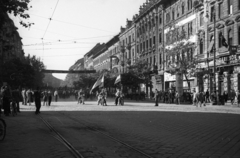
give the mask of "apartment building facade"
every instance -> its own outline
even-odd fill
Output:
[[[137,58],[135,50],[135,26],[133,21],[127,19],[126,26],[125,28],[121,27],[121,31],[119,35],[119,39],[120,57],[120,73],[124,73],[128,72],[128,66],[133,64]]]
[[[165,71],[171,68],[171,64],[178,62],[181,58],[185,57],[189,60],[192,60],[197,54],[197,44],[198,40],[197,36],[198,28],[197,17],[198,11],[195,9],[193,0],[181,0],[177,1],[165,1],[164,6],[164,50],[171,49],[178,40],[177,34],[184,34],[186,38],[186,41],[192,43],[192,47],[187,50],[183,50],[181,54],[171,55],[165,52]],[[188,85],[187,80],[182,73],[177,73],[174,75],[170,74],[172,73],[164,72],[165,89],[177,89],[181,95],[184,90],[188,90]],[[188,80],[190,80],[190,87],[196,87],[195,77],[189,77]],[[173,27],[177,32],[176,34],[170,31]]]
[[[199,42],[198,49],[200,57],[203,62],[203,68],[211,73],[200,76],[200,85],[204,90],[209,89],[212,91],[214,90],[214,85],[216,85],[216,89],[219,94],[221,94],[225,91],[229,93],[231,90],[238,91],[240,88],[240,65],[239,67],[240,59],[240,0],[204,0],[202,5],[199,11],[200,23],[199,38]],[[214,75],[214,60],[216,70]],[[214,83],[214,78],[215,76],[216,83]],[[215,58],[214,55],[214,49],[215,51]]]
[[[162,61],[164,56],[162,47],[163,37],[163,16],[162,5],[160,4],[161,0],[148,0],[142,5],[141,5],[139,10],[139,14],[135,15],[134,21],[135,25],[136,35],[136,43],[135,45],[136,49],[136,53],[140,59],[141,60],[143,60],[147,62],[149,67],[150,67],[157,70],[157,74],[152,74],[152,81],[153,85],[150,87],[146,87],[148,92],[152,91],[152,89],[164,90],[163,74],[163,70],[164,66]]]

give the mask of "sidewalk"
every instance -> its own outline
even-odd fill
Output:
[[[223,113],[240,114],[240,109],[237,105],[233,105],[229,104],[223,106],[217,105],[212,105],[209,103],[205,105],[207,106],[198,107],[188,104],[179,104],[181,105],[173,104],[159,103],[159,106],[156,107],[154,102],[152,101],[140,101],[138,102],[129,100],[125,100],[125,102],[124,106],[115,106],[114,101],[113,99],[107,99],[107,102],[108,106],[103,106],[97,105],[96,101],[86,101],[84,105],[80,104],[77,104],[77,101],[52,102],[52,106],[43,106],[41,107],[41,111],[165,111],[163,112],[171,111],[178,112],[176,111],[183,112],[195,112],[216,113]],[[22,111],[35,111],[35,107],[34,105],[30,106],[21,105],[20,107]]]

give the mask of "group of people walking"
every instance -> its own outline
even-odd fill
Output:
[[[53,94],[51,90],[47,90],[41,91],[40,90],[38,86],[35,90],[29,89],[31,88],[25,89],[27,88],[22,88],[22,91],[20,88],[15,90],[11,90],[10,86],[5,82],[4,82],[0,92],[0,104],[2,107],[6,116],[9,116],[10,112],[10,105],[13,103],[17,105],[17,112],[20,112],[20,107],[19,102],[22,102],[22,105],[27,105],[31,106],[31,105],[34,101],[36,108],[36,109],[35,113],[38,114],[40,113],[41,103],[41,99],[43,102],[42,106],[51,106],[52,98],[53,96],[55,100],[56,103],[58,100],[58,92],[56,89]],[[1,110],[1,106],[0,108]]]
[[[205,92],[200,90],[198,93],[195,89],[194,89],[192,93],[187,93],[182,96],[182,99],[180,99],[180,96],[178,92],[173,90],[165,91],[166,92],[158,91],[156,88],[155,91],[154,96],[155,102],[155,106],[158,106],[158,104],[161,100],[164,103],[173,103],[180,104],[180,100],[189,100],[193,105],[199,107],[197,106],[203,107],[201,106],[206,106],[206,103],[210,103],[211,102],[215,104],[221,105],[225,105],[225,103],[229,100],[230,100],[232,105],[235,103],[237,103],[238,107],[240,104],[240,95],[239,91],[235,92],[232,88],[228,94],[225,90],[222,94],[218,94],[215,92],[210,93],[208,89]],[[218,104],[217,102],[218,100]]]

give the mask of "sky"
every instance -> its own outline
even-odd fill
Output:
[[[28,4],[33,7],[26,12],[30,15],[30,18],[23,21],[34,23],[30,28],[24,28],[19,24],[20,18],[11,16],[15,24],[22,39],[23,47],[26,57],[28,54],[38,56],[45,65],[47,69],[62,70],[68,70],[77,60],[81,58],[98,43],[105,43],[120,32],[120,26],[126,27],[126,19],[132,20],[133,15],[138,14],[140,5],[147,1],[145,0],[33,0]],[[65,79],[66,74],[53,74],[56,78]]]

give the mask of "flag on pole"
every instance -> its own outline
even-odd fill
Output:
[[[121,75],[119,75],[116,79],[114,84],[116,84],[120,82],[121,82]]]
[[[228,48],[228,45],[224,36],[221,34],[222,38],[222,42],[221,40],[223,46],[227,48]]]
[[[211,52],[214,46],[214,36],[210,42],[209,46],[208,51]]]
[[[95,88],[100,87],[104,87],[104,75],[103,75],[99,77],[93,86],[90,92],[91,93]]]

